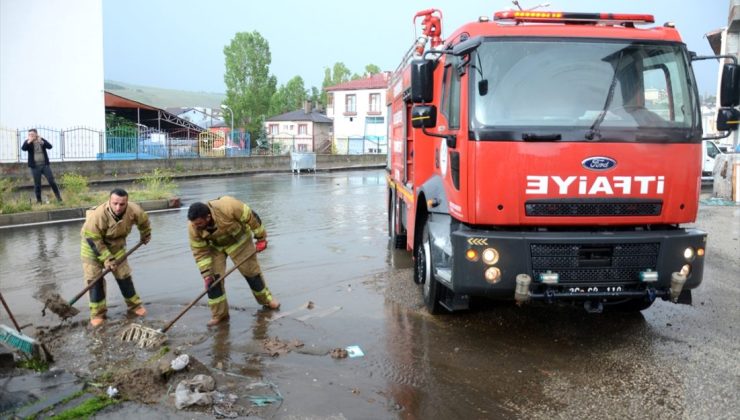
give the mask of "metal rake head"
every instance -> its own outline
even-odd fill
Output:
[[[128,328],[121,333],[120,337],[121,341],[128,342],[133,342],[141,348],[147,348],[159,346],[167,340],[166,334],[159,330],[157,330],[138,324],[131,324]]]

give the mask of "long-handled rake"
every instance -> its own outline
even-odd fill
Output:
[[[58,294],[54,293],[46,297],[45,301],[45,305],[42,311],[42,316],[45,316],[47,308],[60,317],[65,320],[78,314],[79,310],[73,307],[75,303],[101,280],[113,270],[107,268],[84,288],[74,297],[70,300],[66,301]],[[143,245],[143,242],[139,242],[123,255],[123,256],[115,262],[119,264],[126,260],[133,252]]]
[[[20,351],[25,355],[32,359],[38,359],[43,354],[46,360],[49,362],[53,361],[53,357],[46,347],[46,346],[34,339],[22,333],[21,327],[20,327],[1,293],[0,294],[0,300],[15,327],[16,331],[4,325],[0,325],[0,342],[4,343]]]
[[[135,342],[140,348],[149,348],[158,346],[164,343],[167,339],[166,332],[190,309],[214,287],[221,283],[224,279],[250,258],[255,253],[252,253],[242,261],[232,267],[225,273],[223,277],[219,278],[215,281],[206,289],[202,292],[186,307],[173,319],[162,328],[156,330],[152,328],[139,324],[132,323],[127,329],[123,331],[120,337],[121,341],[130,342]]]

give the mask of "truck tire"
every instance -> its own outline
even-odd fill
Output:
[[[429,313],[434,315],[442,313],[444,309],[440,302],[443,290],[442,287],[435,278],[432,267],[431,247],[428,224],[425,223],[421,239],[415,253],[415,263],[416,267],[417,283],[422,283],[422,294],[425,305]]]
[[[628,313],[633,312],[637,312],[645,310],[649,308],[653,303],[653,302],[646,300],[648,299],[639,298],[637,299],[630,299],[620,302],[608,304],[607,308],[611,311],[618,312]]]
[[[389,204],[388,229],[390,241],[394,249],[406,249],[406,235],[401,235],[397,233],[397,215],[398,211],[397,207],[397,199],[395,191],[391,190]]]

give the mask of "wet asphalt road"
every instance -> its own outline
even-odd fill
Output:
[[[245,201],[261,215],[268,231],[269,248],[259,256],[269,286],[283,304],[277,315],[260,312],[243,278],[229,277],[226,288],[233,314],[229,326],[208,330],[204,325],[210,314],[204,305],[194,307],[169,333],[172,345],[182,347],[205,364],[239,375],[273,382],[285,399],[261,414],[268,417],[289,418],[623,418],[734,418],[740,410],[740,326],[740,207],[701,207],[698,225],[710,233],[704,284],[694,292],[694,307],[658,302],[642,314],[587,315],[579,308],[480,303],[471,311],[435,317],[425,314],[418,289],[411,280],[411,262],[408,253],[389,249],[386,233],[385,180],[383,170],[301,175],[275,174],[181,182],[180,192],[185,205],[229,193]],[[21,323],[51,324],[51,317],[40,318],[40,305],[32,296],[53,290],[68,298],[81,289],[79,254],[79,221],[63,224],[0,230],[0,287]],[[202,285],[188,248],[185,211],[152,213],[153,242],[131,258],[136,287],[150,311],[146,322],[160,326],[200,292]],[[58,364],[79,374],[94,374],[105,362],[87,354],[86,345],[90,332],[78,327],[79,348],[69,348]],[[269,337],[305,342],[303,349],[275,357],[256,354],[255,343]],[[125,309],[115,283],[109,281],[109,316],[121,319]],[[365,356],[338,360],[327,356],[328,349],[358,344]],[[107,416],[129,417],[138,411],[124,408]],[[86,317],[85,298],[78,306]],[[315,305],[311,311],[303,307],[309,300]]]

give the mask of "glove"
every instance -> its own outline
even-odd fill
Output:
[[[255,245],[258,253],[264,251],[267,247],[267,241],[266,239],[263,239],[256,241]]]
[[[104,264],[105,269],[109,269],[111,271],[115,271],[117,268],[117,263],[115,259],[109,259],[105,261]]]
[[[145,245],[149,243],[151,239],[151,234],[149,234],[141,238],[140,241]]]

